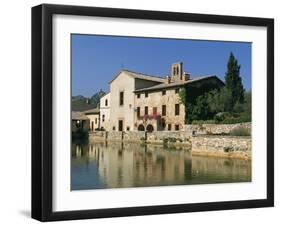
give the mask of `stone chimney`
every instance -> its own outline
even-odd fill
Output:
[[[166,77],[166,81],[165,82],[166,84],[170,84],[171,80],[171,78],[168,74]]]
[[[186,72],[184,72],[183,81],[187,81],[190,80],[190,74]]]

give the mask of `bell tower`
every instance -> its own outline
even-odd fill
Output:
[[[183,63],[181,62],[176,63],[172,64],[171,69],[171,77],[170,81],[173,82],[184,81],[188,81],[190,78],[190,74],[183,71]]]
[[[183,63],[181,62],[176,63],[172,64],[171,71],[171,80],[174,81],[179,81],[183,80]]]

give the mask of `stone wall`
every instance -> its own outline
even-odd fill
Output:
[[[222,156],[227,156],[236,155],[243,158],[251,158],[251,147],[252,149],[251,141],[251,137],[225,136],[206,136],[202,135],[204,136],[195,136],[191,138],[192,148],[192,154],[197,154],[212,155],[217,156],[219,152]]]
[[[189,142],[190,138],[190,135],[187,133],[179,131],[154,131],[156,132],[148,133],[147,134],[147,142],[150,143],[163,143],[163,141],[169,141],[169,140],[180,143],[184,143]]]
[[[94,132],[90,132],[89,135],[89,139],[92,140],[98,141],[102,141],[106,140],[106,136],[107,138],[106,133],[108,132],[104,131],[92,131]]]
[[[151,133],[147,133],[143,131],[128,131],[124,132],[114,131],[109,132],[103,131],[96,131],[89,134],[89,139],[98,140],[118,141],[133,142],[145,142],[151,144],[172,145],[187,148],[192,150],[192,154],[197,155],[213,156],[230,157],[234,157],[246,159],[251,159],[251,137],[234,136],[212,135],[201,135],[191,136],[190,133],[181,131],[156,131]],[[219,130],[212,127],[213,131],[227,131],[236,127],[229,127],[219,127],[224,129],[223,130]]]
[[[160,130],[168,130],[168,125],[170,125],[172,131],[175,131],[175,125],[179,125],[179,129],[181,130],[184,128],[185,114],[185,107],[182,103],[181,105],[180,102],[179,94],[175,92],[175,88],[171,88],[166,90],[166,94],[164,95],[162,94],[162,90],[149,91],[147,98],[144,92],[140,93],[140,98],[135,94],[135,107],[140,107],[140,118],[138,119],[136,111],[135,114],[137,120],[137,127],[140,125],[144,125],[141,117],[145,116],[145,106],[148,106],[148,115],[153,117],[153,107],[157,108],[157,115],[166,123],[163,129]],[[155,126],[156,120],[151,120],[155,123],[148,122],[147,122],[145,128],[149,123],[154,126],[154,131],[156,131],[158,126]],[[175,104],[179,104],[179,115],[175,115]],[[162,107],[164,104],[166,107],[166,114],[167,115],[163,116]]]
[[[233,130],[238,128],[242,128],[249,129],[251,132],[251,122],[246,122],[248,123],[227,124],[211,124],[193,125],[185,125],[185,129],[184,130],[191,135],[191,134],[198,135],[206,134],[211,135],[224,134],[228,134]]]
[[[118,141],[122,141],[123,138],[121,137],[123,136],[122,132],[114,131],[106,132],[108,131],[95,131],[89,134],[89,138],[95,140],[105,140]]]
[[[144,131],[127,131],[123,132],[123,140],[126,141],[144,141],[146,137],[146,135]]]

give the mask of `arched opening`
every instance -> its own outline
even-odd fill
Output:
[[[148,124],[146,128],[147,132],[153,132],[154,129],[152,125],[150,123],[149,126]]]
[[[145,129],[144,125],[140,124],[138,127],[138,131],[144,131]]]

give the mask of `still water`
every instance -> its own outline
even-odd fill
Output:
[[[88,143],[72,143],[71,176],[71,190],[107,188],[141,187],[150,186],[175,185],[223,183],[238,182],[247,182],[251,181],[251,161],[238,159],[230,159],[210,157],[193,156],[189,150],[153,145],[144,145],[136,143],[122,143],[115,142],[111,143],[105,142],[98,143],[94,142]]]

